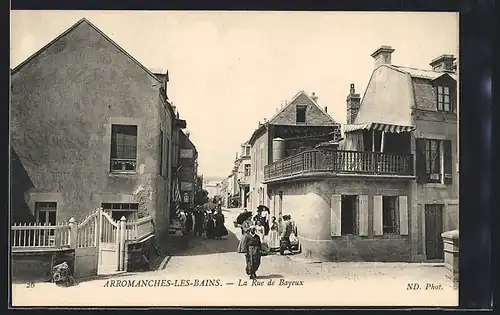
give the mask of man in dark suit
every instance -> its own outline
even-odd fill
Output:
[[[292,245],[291,246],[290,235],[291,235],[293,231],[291,230],[293,229],[292,224],[290,220],[290,216],[288,215],[284,215],[283,218],[283,226],[281,236],[281,242],[286,246],[280,246],[280,254],[284,254],[284,247],[290,251],[290,254],[293,254]]]

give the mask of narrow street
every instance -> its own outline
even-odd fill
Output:
[[[226,226],[231,233],[223,240],[207,240],[203,238],[193,238],[185,251],[172,256],[163,270],[132,274],[114,278],[83,282],[70,288],[62,288],[50,283],[40,283],[31,288],[21,284],[13,285],[12,299],[15,306],[75,306],[79,305],[92,306],[240,306],[255,306],[255,299],[259,300],[258,304],[264,306],[343,306],[365,306],[369,305],[388,306],[428,305],[437,306],[450,306],[458,304],[458,291],[452,288],[452,282],[445,277],[444,267],[428,264],[384,263],[316,263],[303,259],[300,255],[290,256],[271,255],[263,257],[261,267],[257,273],[259,279],[253,283],[249,281],[244,271],[245,262],[243,255],[235,252],[240,236],[239,229],[234,228],[232,222],[239,213],[239,209],[223,210],[226,217]],[[155,286],[137,286],[138,280],[157,280]],[[409,283],[418,283],[420,290],[407,290]]]

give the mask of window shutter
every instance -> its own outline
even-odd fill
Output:
[[[444,158],[444,183],[447,184],[451,184],[452,182],[452,151],[451,140],[443,140],[443,144],[444,152],[443,151]]]
[[[340,236],[341,234],[341,195],[332,195],[331,198],[331,236]]]
[[[427,174],[426,165],[426,140],[424,139],[416,139],[416,169],[417,183],[422,184],[427,182],[428,178],[429,175]]]
[[[400,235],[408,235],[408,203],[407,196],[399,196],[399,225]]]
[[[373,224],[374,228],[374,235],[383,235],[383,209],[382,196],[374,196],[373,199],[374,220]]]
[[[358,198],[359,203],[358,228],[358,234],[361,236],[367,236],[368,234],[368,195],[360,195]]]

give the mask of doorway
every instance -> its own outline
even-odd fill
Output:
[[[358,201],[357,203],[358,195],[342,195],[341,202],[341,235],[352,235],[356,234],[356,217],[357,207]]]
[[[443,212],[444,204],[425,204],[425,240],[426,256],[427,260],[444,260],[443,241],[441,235],[443,231]]]

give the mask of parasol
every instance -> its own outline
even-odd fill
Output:
[[[267,206],[263,205],[260,205],[256,208],[259,210],[264,210],[269,211],[269,208]]]
[[[243,212],[238,215],[236,219],[236,223],[241,224],[249,218],[252,217],[252,212],[246,211],[248,212]]]

